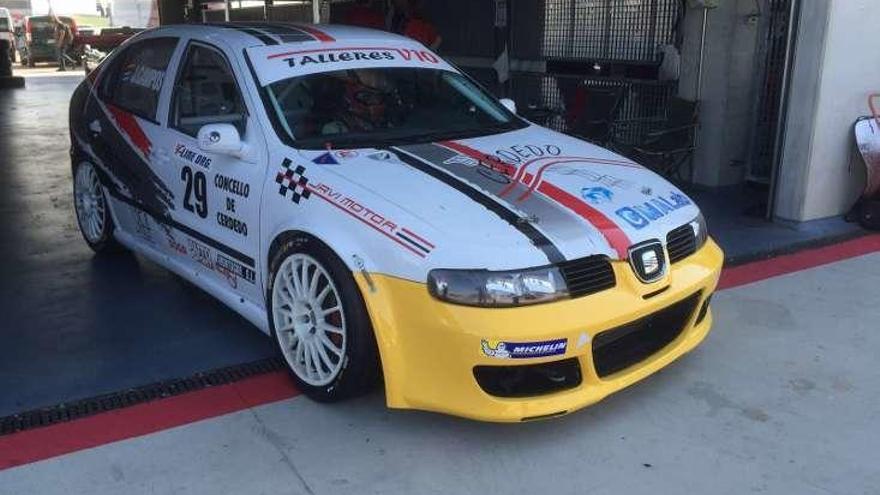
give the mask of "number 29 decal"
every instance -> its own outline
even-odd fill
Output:
[[[207,218],[208,213],[207,196],[207,181],[204,173],[200,171],[193,172],[190,167],[186,166],[181,169],[181,178],[185,183],[185,190],[183,204],[184,208],[191,212],[197,213],[202,219]],[[195,198],[195,204],[192,203]]]

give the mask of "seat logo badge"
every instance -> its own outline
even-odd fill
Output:
[[[629,254],[630,263],[639,280],[645,283],[650,283],[662,278],[666,271],[666,261],[662,244],[656,240],[652,240],[630,247]]]
[[[656,252],[652,250],[653,251],[649,251],[641,253],[641,260],[644,271],[646,275],[651,276],[655,275],[659,271],[660,267],[660,262],[658,256]]]

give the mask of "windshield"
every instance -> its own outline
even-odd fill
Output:
[[[0,32],[9,32],[10,30],[8,18],[4,17],[0,13]]]
[[[267,86],[268,103],[277,116],[286,139],[294,141],[297,148],[308,149],[388,145],[471,137],[496,133],[521,128],[525,124],[464,76],[449,71],[419,68],[375,68],[323,72],[280,80]]]

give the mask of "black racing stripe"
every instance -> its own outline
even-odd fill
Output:
[[[423,246],[411,238],[399,232],[395,234],[402,239],[410,243],[417,248],[425,252],[426,253],[430,253],[430,251],[427,247]]]
[[[557,264],[567,260],[554,244],[547,237],[528,222],[522,221],[521,217],[491,197],[467,183],[413,156],[401,149],[390,148],[404,163],[436,179],[453,188],[484,207],[509,224],[528,238],[530,242],[544,253],[550,263]]]
[[[233,29],[255,37],[266,45],[276,45],[280,44],[279,41],[269,35],[251,27],[243,25],[228,23],[205,23],[204,25],[229,29]]]
[[[255,264],[254,259],[199,232],[189,227],[163,215],[160,215],[155,212],[151,211],[143,205],[124,195],[114,187],[107,187],[113,197],[120,201],[140,210],[149,215],[156,221],[169,226],[184,233],[217,250],[243,263],[254,270]]]

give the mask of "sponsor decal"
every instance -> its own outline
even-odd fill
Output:
[[[485,340],[481,340],[481,349],[484,355],[500,359],[520,359],[545,357],[565,354],[567,346],[567,338],[534,342],[514,342],[502,341],[492,342]]]
[[[290,197],[293,202],[299,204],[301,200],[308,199],[313,195],[318,197],[382,234],[407,250],[421,257],[426,257],[436,246],[424,237],[401,225],[396,221],[379,212],[368,207],[358,200],[348,195],[329,184],[324,183],[312,184],[305,175],[307,169],[300,165],[294,166],[290,159],[285,158],[276,177],[276,182],[280,185],[279,194],[285,197]]]
[[[210,169],[212,159],[196,151],[189,148],[185,145],[180,143],[177,143],[174,148],[174,155],[175,155],[188,162],[206,169]]]
[[[248,227],[246,223],[223,212],[217,212],[216,219],[218,225],[244,237],[248,237]],[[231,208],[234,212],[234,201],[227,197],[227,209]],[[230,206],[230,202],[232,202],[232,206]]]
[[[160,92],[164,77],[164,71],[159,70],[143,65],[127,65],[124,69],[121,75],[121,82],[142,87],[154,92]]]
[[[345,194],[328,184],[321,183],[316,185],[308,184],[308,189],[316,195],[376,230],[380,232],[408,250],[423,258],[432,251],[435,245],[411,230],[401,226],[395,221],[380,213],[366,206],[361,202]]]
[[[170,226],[162,224],[163,230],[164,230],[167,244],[170,249],[180,255],[186,256],[188,255],[188,251],[186,247],[176,239]]]
[[[282,164],[282,168],[276,176],[276,183],[280,184],[279,194],[288,198],[288,193],[292,202],[299,204],[300,200],[304,199],[308,200],[312,192],[307,188],[308,182],[308,178],[304,176],[306,170],[302,165],[298,165],[294,168],[290,168],[294,165],[290,159],[285,158]]]
[[[488,154],[485,161],[470,156],[457,154],[450,157],[443,161],[443,165],[463,165],[469,168],[476,168],[477,173],[489,179],[502,184],[509,184],[511,179],[508,173],[509,169],[503,166],[498,159]]]
[[[214,180],[214,187],[220,190],[243,198],[248,198],[250,190],[250,184],[241,181],[221,174],[216,174]]]
[[[627,206],[616,210],[615,214],[636,229],[641,229],[647,226],[652,222],[664,217],[681,208],[690,205],[691,201],[681,193],[673,192],[667,197],[657,197],[638,205]]]
[[[209,270],[214,271],[214,263],[212,259],[212,250],[208,247],[189,238],[188,243],[188,251],[192,259]]]
[[[344,160],[355,158],[358,156],[358,152],[355,150],[338,150],[333,153],[336,158]]]
[[[603,173],[587,168],[582,168],[569,165],[554,165],[547,171],[563,175],[571,175],[579,177],[601,185],[608,188],[615,188],[627,190],[632,189],[637,186],[634,182],[617,177],[610,174]],[[651,188],[647,188],[649,194]]]
[[[367,155],[367,158],[378,161],[389,161],[393,159],[393,155],[389,152],[385,151],[379,151],[374,153]]]
[[[323,154],[322,154],[312,160],[313,163],[325,165],[337,165],[340,163],[336,159],[332,153],[328,152]]]
[[[582,188],[581,193],[582,198],[594,205],[598,205],[611,202],[613,198],[613,192],[604,187],[596,186],[598,187],[592,187]]]
[[[216,220],[218,225],[247,238],[248,232],[248,228],[246,223],[233,216],[236,212],[237,202],[237,198],[233,197],[225,197],[225,212],[216,212]],[[215,188],[240,198],[247,199],[250,192],[250,184],[222,174],[216,174],[213,181]]]
[[[305,67],[319,65],[358,62],[384,62],[393,61],[414,62],[434,64],[439,64],[440,60],[437,56],[426,50],[384,47],[348,47],[346,48],[333,48],[306,50],[270,55],[268,59],[281,58],[291,68]]]
[[[241,279],[251,284],[255,284],[255,270],[252,269],[220,253],[217,253],[216,262],[215,266],[217,271],[227,276],[227,278],[231,275],[237,279]]]
[[[551,144],[540,145],[530,144],[523,144],[521,145],[513,145],[507,148],[499,149],[495,151],[494,156],[496,160],[503,161],[510,164],[517,165],[527,160],[544,157],[552,157],[559,156],[562,152],[561,147]]]
[[[134,213],[136,217],[136,231],[137,235],[150,244],[155,246],[155,240],[153,235],[154,231],[152,225],[152,221],[150,217],[147,213],[140,210],[134,209]]]

